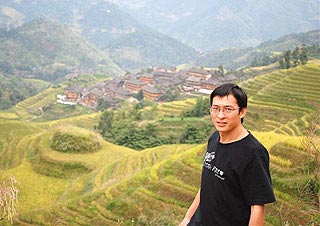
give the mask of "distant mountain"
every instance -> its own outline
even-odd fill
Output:
[[[64,1],[42,0],[30,0],[10,1],[0,0],[0,7],[7,10],[0,11],[0,15],[4,19],[0,26],[10,28],[20,25],[14,21],[23,21],[26,22],[32,20],[41,18],[42,19],[68,25],[68,26],[78,30],[82,35],[95,44],[100,47],[105,47],[111,39],[118,37],[125,34],[134,32],[138,30],[142,30],[144,26],[136,21],[129,15],[119,9],[117,5],[108,2],[103,0],[74,0]],[[20,15],[19,20],[16,15]],[[16,13],[10,13],[7,11],[14,12]]]
[[[283,36],[275,40],[270,40],[262,43],[255,48],[257,49],[261,49],[271,51],[285,51],[289,49],[294,49],[295,47],[304,45],[309,46],[316,45],[320,45],[320,30],[312,30],[314,31],[310,31],[301,33],[294,33],[286,35]]]
[[[108,54],[100,50],[90,43],[77,33],[63,26],[41,20],[36,20],[27,23],[20,27],[8,31],[4,30],[0,30],[0,70],[4,73],[18,75],[25,77],[35,77],[52,81],[57,79],[65,75],[74,69],[93,70],[98,66],[105,68],[105,73],[112,75],[118,75],[125,72],[109,58]]]
[[[192,0],[182,1],[178,0],[109,0],[119,5],[121,9],[126,11],[143,23],[155,29],[171,36],[193,47],[204,51],[209,50],[214,50],[233,47],[248,47],[255,46],[264,41],[275,39],[279,37],[293,32],[298,33],[316,29],[320,29],[319,15],[320,9],[320,4],[319,0],[294,0],[296,1],[286,0],[281,1],[273,0],[241,0],[230,0],[226,1],[220,0]]]
[[[135,70],[155,66],[174,66],[188,62],[190,62],[199,54],[193,48],[189,47],[166,35],[162,35],[157,32],[149,30],[145,30],[141,32],[135,32],[124,36],[113,41],[107,48],[109,53],[111,57],[115,62],[128,70]]]
[[[257,57],[263,57],[267,54],[263,51],[280,51],[295,43],[285,41],[281,44],[271,46],[271,41],[283,35],[294,32],[309,31],[316,28],[320,29],[318,12],[319,4],[318,0],[301,1],[303,0],[291,1],[287,0],[279,2],[274,0],[266,1],[260,0],[256,1],[248,0],[241,1],[233,0],[228,1],[216,0],[190,0],[186,1],[168,0],[79,0],[60,1],[46,0],[28,0],[10,1],[0,0],[0,28],[15,28],[25,22],[39,18],[66,25],[80,34],[95,45],[106,52],[101,54],[109,56],[122,68],[129,71],[135,71],[148,67],[158,65],[175,65],[185,63],[192,63],[202,66],[223,64],[230,68],[237,68],[243,66]],[[259,51],[254,48],[264,41],[270,42],[268,48],[261,52],[262,46],[258,47]],[[200,57],[197,51],[188,46],[199,49],[203,52]],[[157,32],[159,31],[166,33],[167,35]],[[85,62],[91,64],[90,60]]]
[[[315,46],[320,49],[320,30],[311,31],[297,34],[292,34],[283,36],[275,40],[270,40],[262,43],[256,47],[244,48],[231,48],[222,50],[218,50],[210,51],[204,53],[194,61],[194,64],[206,67],[216,67],[221,64],[228,69],[237,69],[244,66],[248,66],[255,59],[261,59],[266,56],[271,57],[284,51],[289,50],[293,50],[297,47],[302,47],[303,45],[310,46]]]
[[[22,21],[28,21],[36,18],[40,18],[64,24],[78,31],[83,36],[100,48],[110,52],[110,56],[122,67],[127,70],[137,70],[156,65],[172,65],[184,63],[194,57],[197,53],[194,49],[166,35],[164,35],[138,22],[131,16],[120,10],[118,6],[112,3],[102,0],[92,1],[88,0],[56,2],[49,0],[36,0],[6,1],[0,0],[0,6],[6,11],[2,11],[2,17],[6,18],[0,26],[8,28],[14,27]],[[16,15],[20,15],[18,20]],[[9,11],[16,13],[7,13]]]

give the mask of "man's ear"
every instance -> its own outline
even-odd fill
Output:
[[[239,113],[240,118],[244,118],[246,114],[247,110],[247,108],[242,108],[240,112]]]

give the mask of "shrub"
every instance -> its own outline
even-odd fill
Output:
[[[66,153],[89,153],[94,152],[100,149],[101,147],[100,143],[99,142],[94,140],[93,137],[76,136],[76,135],[65,133],[59,131],[54,134],[51,144],[51,148],[55,149],[54,150]]]

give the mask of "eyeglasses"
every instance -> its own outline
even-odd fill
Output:
[[[219,113],[220,111],[221,110],[223,114],[230,114],[234,111],[240,108],[241,107],[237,107],[235,108],[231,106],[221,107],[213,106],[209,108],[210,114],[211,114],[215,115]]]

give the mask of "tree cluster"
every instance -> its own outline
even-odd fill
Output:
[[[306,46],[301,47],[303,48],[296,47],[296,48],[294,51],[288,50],[284,52],[283,53],[283,57],[279,60],[280,68],[284,69],[288,69],[299,65],[303,65],[307,63],[309,59],[307,50]]]
[[[277,57],[272,57],[268,55],[266,55],[261,58],[255,57],[253,61],[251,63],[251,67],[256,67],[269,65],[278,61],[280,59]]]
[[[143,127],[138,125],[138,122],[141,118],[141,114],[137,108],[133,108],[129,118],[124,114],[120,114],[120,116],[115,116],[114,111],[104,111],[101,117],[97,128],[104,139],[112,143],[127,147],[138,150],[140,150],[151,147],[159,146],[169,142],[163,138],[159,137],[156,133],[156,129],[157,125],[154,123],[149,123]]]
[[[163,100],[167,102],[169,102],[173,101],[178,100],[180,96],[180,92],[179,92],[178,88],[177,88],[173,86],[169,86],[168,88],[162,97]]]
[[[202,117],[209,114],[209,110],[210,104],[208,98],[203,98],[201,97],[197,99],[196,103],[192,109],[183,113],[182,116],[185,117]]]
[[[186,117],[201,117],[204,115],[208,114],[208,101],[200,97],[192,110],[183,114],[180,118],[173,133],[170,131],[163,132],[164,128],[165,120],[161,119],[154,121],[154,118],[150,121],[149,117],[146,121],[146,116],[141,109],[143,107],[138,104],[132,107],[126,109],[126,111],[120,111],[116,115],[114,111],[107,110],[102,113],[98,126],[96,128],[104,139],[112,143],[138,150],[158,146],[165,144],[186,143],[200,143],[205,142],[212,128],[207,123],[199,121],[196,125],[189,120],[191,122],[185,123],[184,121]],[[147,112],[150,118],[150,114],[154,115],[154,112]]]
[[[0,110],[4,110],[9,108],[21,101],[27,98],[36,94],[37,93],[36,88],[29,84],[23,81],[22,79],[13,77],[8,77],[0,75]]]

